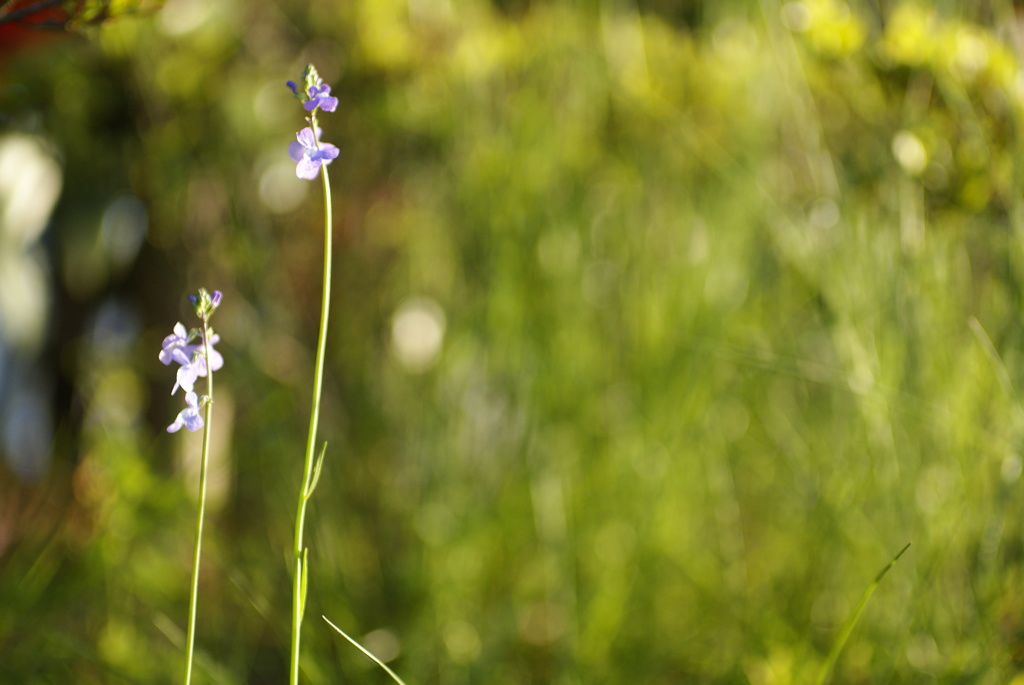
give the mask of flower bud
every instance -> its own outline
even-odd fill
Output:
[[[204,288],[200,288],[197,294],[189,296],[189,299],[192,304],[195,313],[199,319],[205,321],[209,319],[213,312],[220,304],[222,297],[221,291],[214,291],[213,296]]]
[[[310,88],[321,84],[321,79],[317,70],[313,64],[308,64],[303,73],[304,92],[308,93]]]

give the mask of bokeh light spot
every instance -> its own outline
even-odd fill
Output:
[[[390,630],[384,628],[380,628],[372,631],[364,636],[361,644],[382,662],[386,663],[391,661],[398,657],[401,652],[401,644],[395,633]]]
[[[282,148],[282,159],[269,165],[259,177],[259,193],[260,199],[266,208],[276,214],[286,214],[295,210],[301,205],[308,195],[308,182],[298,178],[295,172],[295,164],[286,157]]]
[[[926,168],[928,161],[927,151],[923,143],[916,135],[907,131],[900,131],[894,137],[892,143],[892,152],[903,169],[912,176],[917,176]]]
[[[446,648],[452,660],[458,663],[467,663],[476,659],[480,652],[481,644],[478,632],[471,624],[464,620],[455,620],[445,626],[443,637]]]
[[[444,311],[434,300],[423,297],[415,297],[404,302],[395,313],[392,320],[392,329],[391,350],[394,356],[406,370],[414,373],[423,372],[429,369],[436,363],[443,341],[446,323]]]

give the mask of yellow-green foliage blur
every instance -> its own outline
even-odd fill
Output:
[[[225,292],[213,325],[221,336],[210,493],[200,592],[195,683],[274,685],[287,680],[292,529],[302,466],[319,311],[322,185],[298,179],[287,151],[306,115],[286,86],[312,61],[341,103],[319,117],[324,139],[342,150],[332,165],[335,275],[320,437],[330,444],[306,525],[310,568],[301,680],[309,685],[387,682],[387,676],[320,620],[322,614],[366,645],[412,685],[814,684],[862,594],[901,547],[913,544],[879,584],[834,665],[834,683],[1024,683],[1024,202],[1024,84],[1019,19],[1010,0],[977,3],[819,0],[536,2],[528,0],[168,0],[163,8],[0,54],[0,684],[177,683],[183,663],[200,435],[164,432],[182,404],[156,354],[175,322],[195,325],[185,296],[201,287]]]

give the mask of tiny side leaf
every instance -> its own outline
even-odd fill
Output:
[[[311,497],[320,480],[321,472],[327,445],[326,441],[322,447],[315,463],[311,479],[307,487],[305,496],[307,499]]]
[[[303,549],[301,567],[302,578],[301,576],[299,606],[300,610],[299,617],[299,622],[303,621],[306,604],[308,581],[308,547]]]

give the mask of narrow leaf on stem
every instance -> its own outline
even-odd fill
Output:
[[[304,618],[304,614],[306,606],[308,583],[308,547],[303,549],[301,565],[301,570],[302,576],[299,603],[299,615],[300,621]]]
[[[306,498],[311,497],[319,481],[323,462],[327,445],[326,441],[322,447],[316,460],[311,480],[306,489]]]

